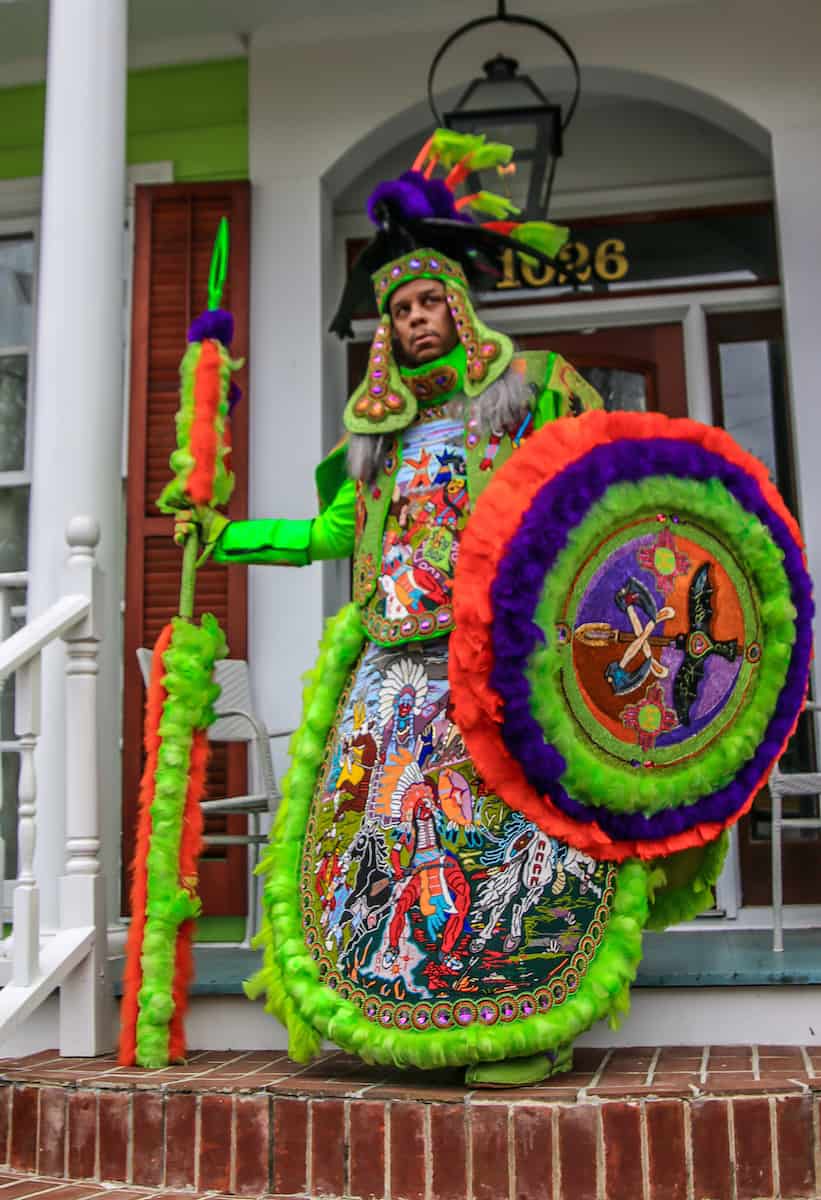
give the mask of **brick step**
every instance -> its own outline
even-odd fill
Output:
[[[808,1200],[821,1194],[819,1119],[821,1050],[796,1047],[689,1047],[577,1050],[574,1072],[536,1087],[500,1091],[465,1090],[457,1072],[406,1073],[371,1067],[335,1051],[304,1068],[271,1051],[193,1053],[186,1065],[153,1072],[119,1068],[113,1058],[63,1059],[48,1051],[24,1059],[0,1061],[0,1157],[4,1166],[30,1175],[0,1182],[0,1200],[42,1192],[69,1200],[97,1194],[102,1184],[108,1197],[166,1194],[369,1198],[381,1200],[593,1200],[747,1200],[780,1197]]]

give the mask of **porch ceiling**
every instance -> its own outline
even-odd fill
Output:
[[[191,38],[192,43],[201,46],[204,38],[237,38],[236,50],[242,50],[241,36],[264,32],[267,39],[293,42],[322,40],[345,35],[389,33],[400,25],[404,29],[411,11],[414,29],[446,31],[471,18],[493,11],[493,0],[452,0],[445,6],[438,0],[415,0],[412,9],[403,11],[380,0],[348,0],[341,5],[331,0],[234,0],[229,4],[219,0],[130,0],[130,51],[171,40]],[[42,59],[46,50],[48,0],[0,0],[0,64],[5,65],[20,60]],[[551,20],[572,14],[576,18],[609,11],[680,6],[693,0],[551,0],[547,15],[531,0],[514,4],[515,10]]]

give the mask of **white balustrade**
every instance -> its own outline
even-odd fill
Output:
[[[15,693],[15,730],[20,748],[20,771],[18,789],[18,879],[14,894],[13,925],[13,983],[22,988],[28,987],[39,972],[39,893],[34,874],[34,857],[36,830],[36,788],[35,751],[40,730],[40,653],[17,670]]]
[[[0,684],[15,675],[15,746],[21,758],[18,797],[18,876],[14,891],[11,978],[0,994],[0,1041],[19,1025],[55,988],[60,987],[60,1046],[62,1054],[94,1055],[110,1048],[114,1000],[106,976],[106,931],[104,881],[100,865],[100,807],[98,749],[98,589],[95,553],[100,535],[99,523],[86,516],[71,519],[66,535],[69,548],[65,595],[37,618],[0,642]],[[35,753],[42,731],[47,754],[49,730],[41,731],[41,665],[43,648],[61,638],[66,646],[65,695],[66,729],[63,797],[48,797],[50,807],[57,803],[65,806],[65,870],[59,881],[60,931],[48,937],[41,937],[38,887],[35,871],[35,841],[38,802]],[[0,628],[9,628],[9,608],[0,606]],[[5,578],[0,574],[0,596]]]

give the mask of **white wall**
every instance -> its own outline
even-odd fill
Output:
[[[575,183],[583,188],[604,180],[606,166],[615,186],[646,168],[672,179],[749,174],[768,160],[771,139],[778,199],[799,469],[811,568],[821,579],[821,528],[813,516],[821,506],[821,474],[808,470],[807,461],[821,442],[821,409],[815,401],[816,380],[821,376],[821,343],[814,325],[821,303],[821,242],[817,234],[816,199],[821,192],[821,7],[816,0],[782,0],[776,15],[765,0],[727,0],[723,3],[671,3],[650,9],[625,3],[583,18],[563,15],[559,26],[580,57],[588,102],[578,124],[589,153],[577,160]],[[340,351],[325,330],[340,285],[329,236],[330,207],[354,196],[356,176],[402,142],[430,127],[422,97],[427,69],[442,32],[404,32],[401,38],[360,36],[287,44],[274,22],[252,38],[250,52],[250,152],[254,197],[251,363],[253,394],[250,504],[252,515],[310,515],[313,511],[312,469],[333,439],[321,405],[339,411]],[[298,719],[299,674],[311,664],[323,614],[319,567],[302,572],[252,568],[249,650],[263,714],[278,727]],[[534,60],[532,34],[499,43],[492,30],[457,45],[441,80],[456,87],[471,77],[486,51],[515,52],[543,84],[561,88],[568,77],[549,60]],[[600,97],[616,98],[628,126],[609,128]],[[658,105],[677,110],[665,138],[664,112]],[[642,119],[646,120],[647,145],[639,147]],[[707,139],[704,122],[714,126]]]
[[[560,205],[563,194],[623,188],[642,188],[716,180],[726,181],[770,176],[769,158],[745,142],[697,116],[648,100],[632,100],[619,95],[596,94],[583,96],[565,139],[565,150],[556,173],[554,196]],[[361,216],[371,189],[381,180],[393,178],[409,168],[424,138],[416,133],[370,165],[335,199],[336,213]]]

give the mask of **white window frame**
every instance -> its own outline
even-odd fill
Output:
[[[38,270],[40,222],[38,217],[33,216],[2,220],[2,205],[0,205],[0,241],[18,239],[31,239],[33,252],[32,332],[30,346],[0,347],[0,357],[4,358],[22,354],[27,355],[27,384],[25,446],[24,465],[22,470],[0,472],[0,487],[9,487],[30,485],[31,479],[33,420],[34,343],[36,332],[38,293]]]
[[[0,487],[31,485],[33,442],[35,351],[36,344],[40,225],[42,177],[30,177],[0,182],[0,237],[31,236],[34,241],[34,273],[32,307],[32,346],[23,349],[28,355],[26,441],[25,462],[23,471],[0,472]],[[174,169],[171,161],[135,165],[127,168],[127,188],[124,200],[123,276],[124,332],[123,359],[123,412],[128,413],[130,374],[130,337],[132,286],[134,189],[139,184],[174,183]],[[0,920],[4,920],[10,909],[16,880],[3,880],[0,876]],[[123,456],[123,478],[127,470],[127,419],[124,423]],[[15,751],[14,742],[0,742],[0,753]],[[0,348],[0,356],[7,356],[15,351]]]

